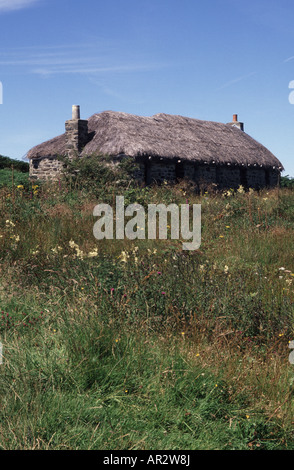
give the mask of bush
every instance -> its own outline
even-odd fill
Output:
[[[84,189],[88,192],[101,194],[107,187],[116,186],[121,188],[133,185],[137,185],[132,177],[135,167],[133,160],[126,158],[120,162],[114,163],[111,157],[103,155],[92,155],[82,158],[78,158],[71,160],[66,157],[59,157],[59,160],[63,162],[64,166],[63,174],[66,182],[71,188],[80,189]]]
[[[0,155],[0,169],[11,168],[13,165],[14,170],[20,171],[20,172],[24,173],[28,173],[29,171],[29,164],[25,162],[12,159],[8,157],[5,157]]]
[[[288,175],[284,176],[282,176],[280,182],[281,187],[287,188],[294,189],[294,178],[293,178]]]

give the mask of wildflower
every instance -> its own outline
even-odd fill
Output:
[[[23,185],[19,185],[18,184],[17,189],[24,189],[24,186]]]
[[[120,261],[127,263],[127,261],[129,257],[130,256],[126,253],[128,252],[122,251],[120,256],[118,257],[122,260]]]
[[[285,271],[285,269],[286,268],[282,267],[278,269],[281,271]]]
[[[7,228],[8,226],[15,227],[15,224],[10,220],[6,220],[6,224]]]
[[[222,235],[220,235],[219,238],[224,238],[224,236]]]
[[[59,246],[55,246],[57,247],[51,249],[51,251],[55,254],[59,254],[57,253],[63,249]]]
[[[224,273],[228,273],[229,269],[230,268],[226,265],[224,269]]]
[[[84,259],[84,252],[78,248],[76,250],[76,256],[81,259]]]
[[[72,239],[71,241],[70,239],[69,244],[71,248],[78,248],[78,246]]]
[[[162,295],[166,295],[166,292],[162,291],[162,293],[161,291]]]
[[[69,244],[71,248],[76,250],[76,257],[81,258],[79,259],[84,259],[84,255],[85,256],[83,251],[81,250],[80,249],[78,245],[72,240],[71,241],[70,239]]]
[[[246,415],[246,418],[249,419],[250,419],[250,415]]]
[[[95,248],[93,251],[88,253],[88,258],[92,258],[98,256],[98,248]]]

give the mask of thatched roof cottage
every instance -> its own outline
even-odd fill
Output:
[[[233,115],[233,121],[226,124],[201,120],[175,115],[159,114],[149,117],[136,116],[120,112],[106,111],[93,115],[87,120],[81,120],[79,106],[73,106],[71,120],[65,122],[65,133],[33,148],[27,153],[30,163],[30,178],[47,179],[57,178],[63,166],[56,156],[61,155],[84,157],[88,155],[103,154],[112,156],[114,161],[120,160],[126,156],[131,157],[137,162],[140,169],[135,176],[147,184],[166,180],[173,181],[182,178],[187,178],[199,186],[213,184],[220,188],[237,188],[241,185],[258,189],[266,186],[271,187],[278,184],[280,173],[283,169],[281,162],[266,148],[244,132],[244,125],[238,121],[237,115]]]

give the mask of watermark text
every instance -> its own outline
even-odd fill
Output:
[[[182,246],[184,250],[195,250],[199,248],[201,243],[201,204],[193,204],[190,208],[190,204],[171,204],[167,206],[163,204],[149,204],[147,214],[147,224],[145,209],[142,205],[135,203],[125,207],[124,196],[117,196],[116,201],[115,214],[112,207],[108,204],[99,204],[94,208],[93,215],[99,217],[93,228],[93,233],[96,239],[100,240],[107,239],[121,239],[128,238],[129,240],[146,239],[146,233],[149,240],[159,239],[165,241],[168,237],[168,228],[171,239],[176,240],[183,239]]]

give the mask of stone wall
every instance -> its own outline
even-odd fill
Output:
[[[251,168],[247,168],[247,183],[248,187],[250,187],[254,189],[259,189],[266,186],[266,174],[264,169],[259,167],[249,167]]]
[[[30,178],[34,179],[47,180],[55,180],[59,178],[63,165],[60,161],[53,157],[49,156],[38,159],[34,159],[30,160],[30,168],[29,170]]]
[[[152,184],[153,182],[160,183],[167,181],[175,181],[176,177],[176,167],[175,163],[167,164],[163,162],[153,162],[151,163],[146,163],[146,184]]]
[[[213,184],[216,184],[217,178],[216,169],[215,165],[210,165],[204,164],[206,165],[196,165],[195,167],[193,181],[197,184],[198,188],[205,188]]]
[[[265,187],[273,187],[278,185],[280,173],[277,169],[267,169],[259,167],[253,167],[226,165],[221,165],[195,164],[191,162],[181,162],[147,161],[146,163],[142,162],[137,163],[133,176],[138,182],[147,184],[169,182],[174,182],[184,178],[194,182],[198,189],[203,189],[212,185],[220,189],[230,188],[237,189],[240,185],[257,189]],[[63,166],[62,162],[51,156],[30,160],[30,177],[33,179],[58,179]],[[70,150],[74,153],[74,143]]]
[[[267,185],[271,187],[274,187],[278,185],[280,181],[280,173],[278,170],[274,169],[270,170],[266,170],[266,175]]]
[[[177,163],[173,162],[169,163],[155,161],[146,163],[145,176],[145,180],[148,185],[154,182],[161,183],[165,181],[173,182],[179,179],[185,178],[195,183],[198,188],[204,188],[213,185],[221,189],[229,188],[236,189],[241,185],[245,187],[250,187],[254,189],[259,189],[265,187],[273,187],[277,185],[279,180],[279,171],[274,169],[270,170],[262,167],[251,167],[232,165],[222,165],[196,164],[189,162]]]
[[[218,166],[216,169],[216,182],[219,189],[223,189],[228,188],[236,189],[241,185],[241,181],[240,166],[224,165],[222,166]]]
[[[79,119],[74,119],[66,121],[65,125],[67,145],[67,154],[69,158],[73,158],[79,155],[83,147],[87,144],[88,140],[88,121]]]

